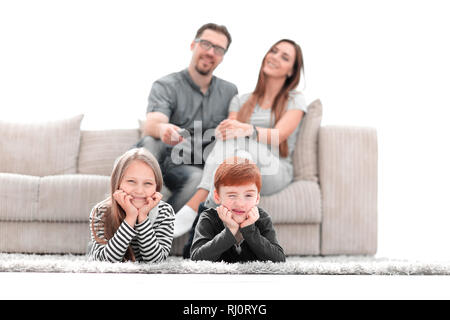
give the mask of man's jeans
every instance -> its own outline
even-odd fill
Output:
[[[167,202],[172,205],[175,212],[178,212],[191,198],[195,193],[202,177],[203,170],[198,167],[190,165],[180,165],[168,168],[167,172],[163,172],[163,177],[165,186],[169,189],[172,193]]]
[[[201,202],[198,209],[197,215],[194,221],[190,231],[189,234],[189,238],[186,244],[184,245],[183,250],[183,258],[186,259],[190,259],[190,251],[195,233],[195,229],[198,222],[200,216],[202,212],[208,209],[209,208],[204,205],[204,202]]]

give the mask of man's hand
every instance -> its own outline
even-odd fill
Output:
[[[239,229],[239,224],[233,219],[232,218],[232,212],[222,205],[217,208],[217,210],[219,218],[223,221],[227,228],[231,231],[233,235],[237,235],[236,234]]]
[[[240,228],[243,228],[250,225],[255,223],[259,218],[260,217],[258,208],[256,206],[252,208],[249,213],[247,219],[240,224]]]
[[[174,146],[181,142],[184,138],[179,134],[180,128],[177,126],[173,124],[167,123],[161,123],[163,124],[159,124],[160,134],[160,139],[165,143],[169,145]]]

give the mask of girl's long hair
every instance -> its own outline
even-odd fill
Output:
[[[286,42],[292,44],[294,47],[296,52],[292,75],[286,78],[285,82],[281,89],[276,96],[271,107],[271,119],[275,118],[275,124],[279,121],[285,112],[289,96],[289,92],[297,87],[300,81],[301,72],[304,72],[303,59],[302,51],[299,45],[293,41],[288,39],[282,39],[275,43],[266,54],[262,62],[256,87],[247,101],[242,106],[237,115],[237,120],[243,122],[249,122],[252,113],[258,101],[263,98],[266,90],[266,77],[263,71],[264,63],[268,53],[277,45],[282,42]],[[289,152],[288,148],[287,139],[279,145],[279,152],[282,157],[287,157]]]
[[[126,213],[113,197],[114,192],[119,189],[125,171],[133,161],[139,160],[147,164],[154,171],[156,182],[156,191],[160,192],[163,185],[163,180],[161,171],[157,160],[146,148],[134,148],[125,153],[117,159],[114,165],[111,176],[111,192],[108,198],[102,203],[106,206],[106,211],[102,218],[104,225],[104,233],[105,239],[98,238],[94,225],[94,219],[92,219],[91,227],[94,236],[97,242],[105,245],[114,235],[126,216]],[[125,261],[135,261],[135,256],[130,244],[124,258]]]

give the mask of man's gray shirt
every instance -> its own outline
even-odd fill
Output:
[[[160,112],[164,114],[169,118],[169,122],[182,128],[189,129],[194,129],[194,121],[201,121],[203,130],[214,128],[223,120],[227,118],[229,105],[231,100],[237,93],[237,89],[234,84],[213,76],[209,88],[205,94],[202,93],[199,86],[194,83],[189,74],[188,69],[168,75],[154,82],[148,100],[147,112]]]
[[[183,129],[191,129],[191,137],[193,137],[192,132],[195,124],[195,139],[189,139],[175,147],[184,151],[180,153],[184,164],[204,164],[203,152],[206,146],[213,140],[211,134],[207,135],[203,135],[207,129],[215,129],[220,122],[227,118],[230,101],[238,92],[237,87],[233,84],[217,77],[213,76],[207,92],[203,94],[199,86],[195,84],[189,74],[188,69],[178,72],[170,74],[154,82],[148,100],[147,112],[160,112],[166,115],[169,119],[169,123],[176,125]],[[167,145],[163,158],[163,162],[170,162],[165,165],[172,165],[173,159],[169,160],[173,148]]]

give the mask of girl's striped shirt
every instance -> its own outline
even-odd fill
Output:
[[[126,221],[123,221],[112,238],[107,240],[104,234],[104,223],[103,218],[108,209],[108,201],[102,201],[93,208],[90,215],[90,225],[92,245],[88,254],[90,259],[99,261],[122,262],[130,244],[136,257],[136,261],[153,262],[160,262],[166,259],[169,254],[172,245],[174,224],[174,212],[172,206],[161,200],[156,207],[151,210],[146,220],[141,223],[137,223],[133,229]],[[106,244],[98,243],[95,238],[92,228],[92,223],[95,232],[98,238],[107,241]]]

